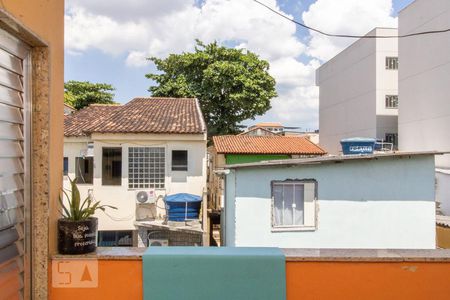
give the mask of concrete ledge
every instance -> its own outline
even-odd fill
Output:
[[[417,249],[392,250],[388,249],[308,249],[283,249],[287,261],[352,261],[356,262],[360,261],[371,262],[402,262],[406,261],[423,262],[450,262],[450,250],[442,249]]]
[[[366,262],[450,262],[450,249],[409,249],[401,250],[379,249],[282,249],[287,262],[292,261],[352,261],[357,262],[359,261]],[[88,259],[95,258],[101,260],[142,260],[142,256],[147,248],[123,247],[99,247],[95,253],[83,255],[53,255],[52,259]]]

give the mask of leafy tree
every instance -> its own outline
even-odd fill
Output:
[[[72,106],[78,110],[84,107],[94,103],[103,104],[115,104],[114,100],[113,102],[114,93],[112,93],[115,89],[112,85],[103,83],[92,83],[88,81],[69,81],[64,84],[65,93],[64,91],[64,102]]]
[[[148,59],[153,61],[160,72],[147,74],[146,77],[155,81],[156,85],[149,88],[153,96],[168,97],[198,97],[210,135],[223,134],[233,134],[240,131],[239,123],[247,119],[254,119],[256,115],[261,115],[271,108],[270,99],[276,96],[275,81],[268,73],[269,65],[267,61],[262,60],[253,52],[219,46],[217,42],[206,45],[198,40],[194,53],[170,54],[165,60],[154,57]]]

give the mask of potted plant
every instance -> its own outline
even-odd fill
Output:
[[[91,196],[88,196],[83,202],[80,198],[80,193],[76,184],[77,178],[73,180],[69,179],[71,186],[71,198],[64,189],[63,194],[67,199],[67,206],[64,204],[61,196],[58,198],[62,208],[61,214],[62,218],[58,219],[58,251],[62,254],[83,254],[93,252],[96,250],[97,227],[98,219],[93,216],[96,210],[100,210],[105,211],[106,207],[117,209],[116,207],[105,205],[100,205],[100,201],[94,202]]]

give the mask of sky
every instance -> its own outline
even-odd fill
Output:
[[[247,49],[257,54],[270,63],[269,73],[276,79],[278,96],[271,101],[272,108],[262,116],[258,116],[255,120],[247,120],[242,124],[249,125],[262,121],[280,122],[286,126],[295,126],[305,130],[318,130],[318,117],[319,91],[315,84],[315,70],[322,64],[337,54],[354,41],[350,39],[328,38],[302,28],[278,16],[251,0],[66,0],[65,19],[65,81],[74,80],[108,83],[115,87],[115,102],[125,103],[138,96],[150,96],[148,89],[152,82],[144,75],[155,71],[155,66],[145,59],[151,56],[163,58],[172,53],[180,53],[193,50],[197,38],[206,43],[216,40],[226,46]],[[259,0],[277,11],[309,26],[331,33],[363,35],[376,27],[397,27],[397,13],[414,0]]]

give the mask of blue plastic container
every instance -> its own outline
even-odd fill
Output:
[[[345,139],[341,140],[341,144],[343,153],[345,155],[356,155],[369,154],[373,154],[375,147],[376,140],[372,138],[348,138],[350,139]]]
[[[189,220],[198,219],[202,200],[201,196],[184,193],[169,195],[165,197],[165,201],[168,214],[168,221],[184,221]]]

